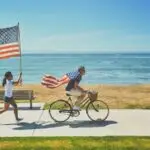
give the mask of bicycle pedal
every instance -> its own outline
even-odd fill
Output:
[[[71,113],[71,117],[78,117],[80,114],[81,113],[77,110],[73,110]]]

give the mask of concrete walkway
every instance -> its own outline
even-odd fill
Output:
[[[80,116],[76,118],[77,117],[70,118],[68,122],[60,124],[58,123],[53,122],[53,121],[50,117],[47,110],[44,111],[39,109],[42,104],[34,104],[34,109],[30,110],[26,107],[25,107],[26,109],[21,108],[22,104],[18,104],[21,110],[19,110],[19,115],[25,119],[19,123],[15,123],[13,111],[11,110],[1,115],[0,116],[0,137],[4,137],[25,136],[150,136],[150,110],[139,110],[141,109],[135,110],[110,110],[110,114],[108,118],[105,122],[101,123],[99,123],[91,122],[87,116],[86,115],[85,111],[81,111],[81,115]],[[26,104],[23,104],[24,107]]]

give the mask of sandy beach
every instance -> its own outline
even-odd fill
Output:
[[[150,108],[150,98],[149,100],[150,94],[150,85],[130,85],[126,86],[108,85],[102,85],[98,84],[100,85],[82,85],[85,89],[89,90],[93,90],[98,91],[99,95],[98,94],[98,99],[105,100],[103,101],[107,102],[110,108]],[[28,84],[24,85],[15,87],[15,89],[24,89],[33,90],[36,97],[35,100],[35,102],[45,102],[49,103],[58,99],[66,99],[65,93],[64,86],[54,89],[48,89],[39,84]],[[1,87],[0,87],[1,90],[3,88]]]

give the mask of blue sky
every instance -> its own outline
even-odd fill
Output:
[[[150,0],[42,0],[6,0],[0,2],[0,19],[1,17],[0,26],[1,28],[14,25],[18,22],[20,23],[21,33],[21,37],[22,49],[23,53],[75,53],[94,52],[98,53],[117,52],[150,52]]]

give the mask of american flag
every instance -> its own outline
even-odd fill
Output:
[[[65,75],[60,79],[57,78],[53,76],[49,75],[44,75],[44,77],[42,79],[41,84],[46,87],[49,88],[56,88],[69,82],[70,80],[70,78],[69,77]]]
[[[71,72],[67,73],[64,75],[59,79],[51,75],[44,75],[44,77],[42,79],[41,84],[46,87],[49,88],[56,88],[62,85],[69,83],[70,80],[73,79],[77,78],[80,74],[79,71],[73,71],[75,72]]]
[[[6,28],[4,28],[0,29],[0,59],[5,59],[7,58],[20,56],[20,51],[19,38],[18,34],[19,36],[19,27],[17,24],[17,26]]]

